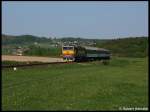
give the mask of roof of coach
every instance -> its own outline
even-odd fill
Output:
[[[82,46],[87,50],[96,50],[105,51],[109,51],[109,50],[102,48],[92,47],[86,46]]]

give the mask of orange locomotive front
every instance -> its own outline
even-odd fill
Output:
[[[74,55],[75,55],[75,51],[74,46],[63,46],[62,48],[62,52],[64,61],[74,61],[75,60]]]

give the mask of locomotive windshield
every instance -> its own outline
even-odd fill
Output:
[[[67,47],[63,47],[63,50],[73,50],[73,47],[69,46]]]

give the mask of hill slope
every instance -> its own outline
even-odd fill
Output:
[[[103,47],[110,50],[111,51],[113,55],[121,56],[134,57],[143,57],[148,56],[148,38],[146,37],[137,37],[133,38],[129,38],[119,39],[109,40],[103,43],[98,43],[97,41],[97,47]]]
[[[49,42],[52,40],[44,37],[39,37],[31,35],[24,35],[16,36],[6,35],[2,35],[2,45],[15,45],[15,44],[19,45],[26,44],[30,44],[34,42],[42,42],[40,43],[45,42]]]

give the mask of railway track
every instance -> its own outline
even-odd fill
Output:
[[[23,64],[19,64],[7,65],[3,65],[0,67],[4,68],[8,68],[21,67],[25,67],[38,66],[50,65],[55,64],[66,64],[79,63],[77,62],[44,62],[42,63],[35,63]],[[110,63],[103,61],[105,62],[101,62],[105,65],[109,64]],[[90,63],[88,62],[78,62],[81,63]]]
[[[21,64],[7,65],[3,65],[0,67],[5,68],[9,68],[20,67],[24,67],[37,66],[49,65],[56,64],[70,64],[75,62],[49,62],[47,63],[35,63],[25,64]]]

